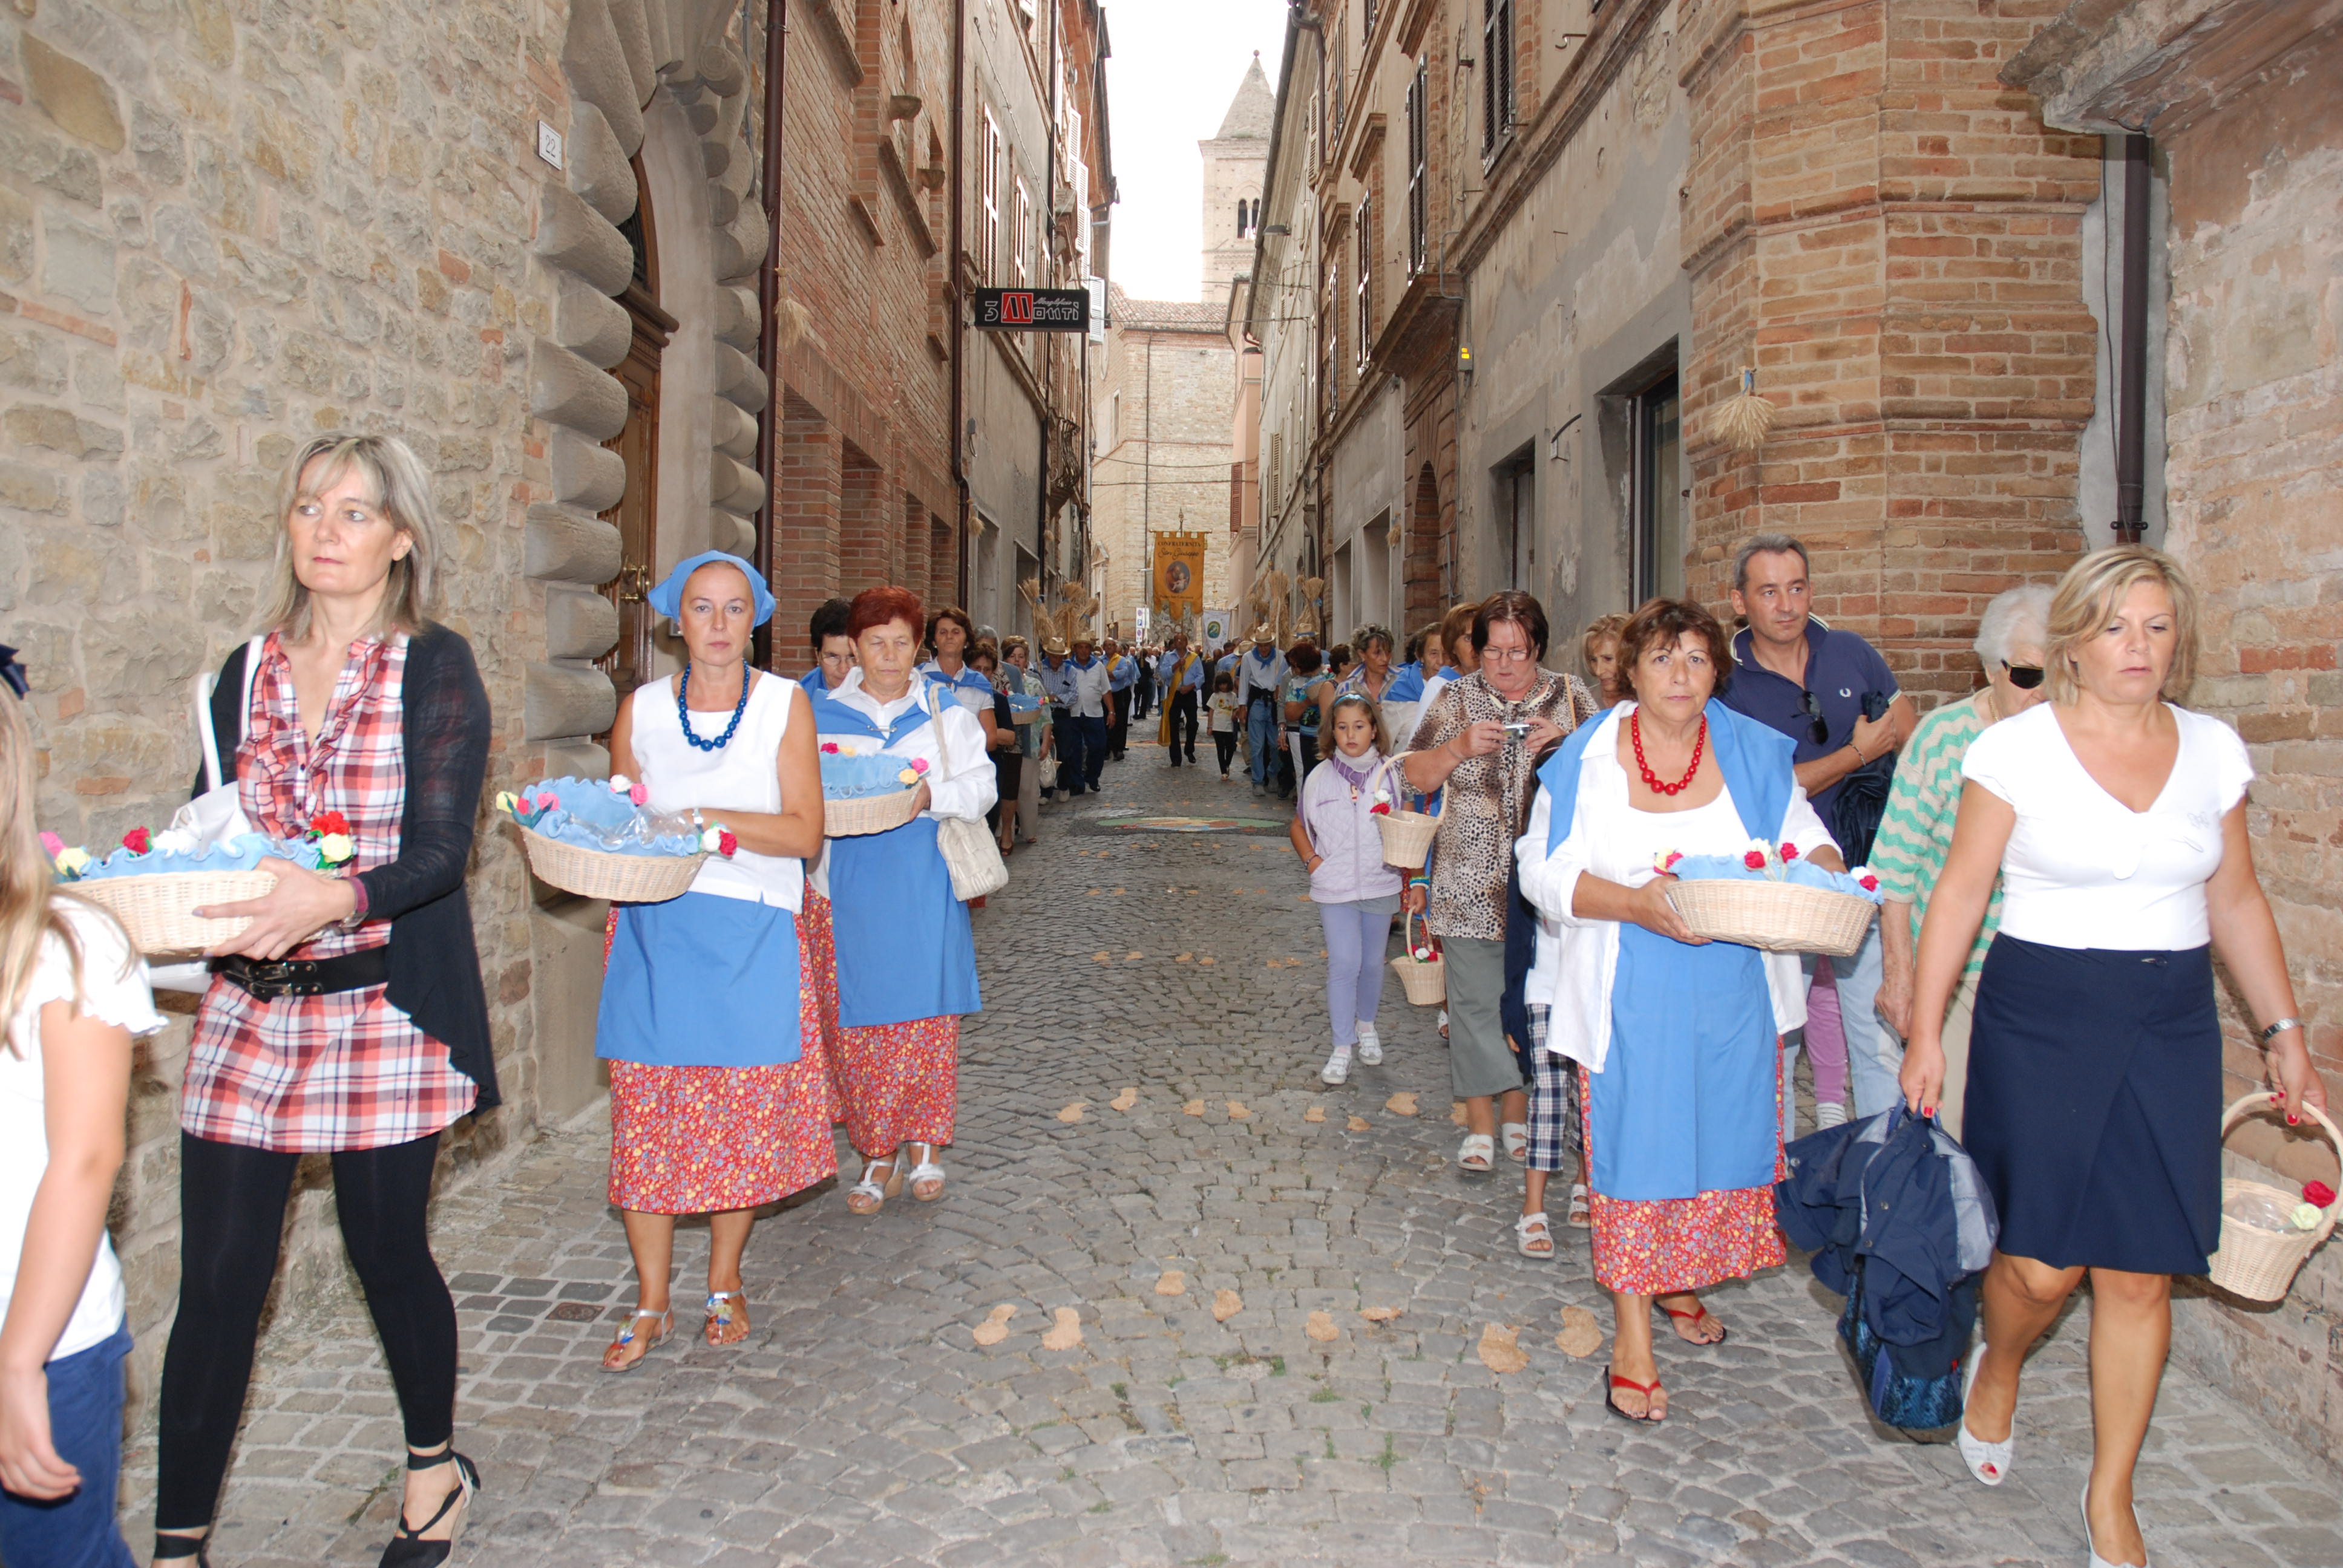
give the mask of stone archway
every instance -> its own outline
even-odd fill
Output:
[[[628,426],[628,388],[613,374],[638,347],[637,315],[619,302],[635,276],[633,249],[620,231],[648,187],[660,246],[656,308],[671,324],[659,351],[654,445],[637,455],[658,528],[647,574],[655,578],[685,556],[713,547],[749,555],[762,485],[749,466],[769,391],[753,359],[760,322],[755,283],[769,238],[763,210],[749,196],[754,164],[741,136],[749,77],[739,47],[722,35],[733,10],[708,0],[573,0],[561,65],[572,98],[564,170],[540,184],[534,253],[558,277],[557,306],[529,347],[529,412],[545,426],[551,494],[528,509],[525,569],[545,592],[547,646],[524,673],[524,739],[543,750],[547,774],[604,775],[608,754],[591,739],[610,727],[619,694],[597,663],[619,638],[619,607],[601,591],[622,567],[620,529],[603,515],[628,496],[628,459],[606,444]],[[601,1089],[592,1048],[599,987],[602,905],[539,889],[530,917],[542,1114],[556,1121],[588,1104]],[[652,636],[646,678],[673,662]]]

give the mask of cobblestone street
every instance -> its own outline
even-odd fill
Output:
[[[1326,1090],[1320,933],[1273,802],[1135,744],[1101,797],[1044,811],[1044,843],[1013,857],[1011,887],[976,918],[987,1010],[964,1034],[960,1131],[946,1201],[853,1219],[831,1185],[759,1221],[747,1258],[751,1339],[724,1352],[699,1343],[695,1309],[633,1374],[604,1376],[597,1362],[630,1296],[621,1228],[604,1201],[607,1121],[598,1111],[535,1143],[503,1175],[439,1203],[434,1231],[465,1335],[458,1439],[487,1479],[461,1562],[572,1564],[1393,1563],[2076,1564],[2085,1558],[2075,1507],[2088,1437],[2084,1306],[2032,1362],[2010,1483],[1976,1486],[1948,1443],[1917,1444],[1871,1424],[1832,1330],[1837,1304],[1794,1264],[1708,1297],[1732,1341],[1704,1351],[1660,1336],[1674,1409],[1663,1429],[1634,1429],[1604,1411],[1604,1351],[1574,1358],[1555,1345],[1565,1306],[1609,1313],[1590,1279],[1584,1232],[1564,1229],[1555,1262],[1514,1253],[1518,1166],[1476,1182],[1454,1171],[1445,1060],[1432,1014],[1385,990],[1386,1062]],[[272,1322],[214,1549],[221,1568],[373,1563],[391,1528],[399,1439],[389,1386],[355,1290]],[[2158,1568],[2343,1564],[2336,1477],[2311,1471],[2191,1372],[2173,1369],[2141,1473],[2142,1516]],[[1116,818],[1222,813],[1262,825],[1206,833],[1122,829]],[[154,1471],[151,1431],[134,1440],[127,1525],[142,1540]],[[697,1302],[705,1226],[682,1232],[678,1304]]]

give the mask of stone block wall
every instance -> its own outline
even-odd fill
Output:
[[[1707,603],[1725,600],[1734,545],[1761,529],[1797,534],[1815,550],[1817,612],[1878,642],[1910,689],[1941,697],[1968,690],[1975,672],[1966,644],[1986,599],[2016,581],[2053,578],[2078,550],[2077,437],[2091,414],[2096,325],[2081,301],[2082,212],[2098,192],[2098,140],[2046,129],[2026,95],[1996,81],[1999,67],[2035,35],[2046,6],[1977,6],[1973,0],[1876,0],[1852,5],[1794,0],[1689,0],[1679,9],[1681,76],[1691,100],[1692,155],[1684,192],[1684,252],[1694,291],[1694,333],[1684,371],[1684,414],[1694,473],[1688,588]],[[1737,391],[1744,365],[1781,414],[1758,452],[1735,455],[1706,436],[1709,411]]]
[[[1206,535],[1203,596],[1206,607],[1226,605],[1230,580],[1231,413],[1235,398],[1236,356],[1218,327],[1221,308],[1181,302],[1128,301],[1116,292],[1115,315],[1092,402],[1102,410],[1120,394],[1111,433],[1104,413],[1097,419],[1102,440],[1092,479],[1092,539],[1108,556],[1100,625],[1134,633],[1136,609],[1151,602],[1146,534],[1184,530]]]

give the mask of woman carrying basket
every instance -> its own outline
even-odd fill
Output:
[[[669,1287],[677,1214],[710,1216],[704,1340],[714,1347],[741,1342],[750,1327],[740,1268],[755,1211],[834,1174],[830,1094],[815,976],[799,932],[806,859],[821,848],[823,801],[809,699],[799,684],[748,668],[752,629],[769,618],[774,600],[749,563],[713,550],[681,561],[647,600],[679,627],[689,658],[679,676],[640,685],[622,704],[609,737],[613,771],[639,781],[654,813],[698,815],[735,836],[734,854],[709,857],[680,898],[617,908],[598,1020],[597,1055],[608,1062],[611,1091],[610,1202],[621,1211],[637,1275],[637,1307],[602,1358],[604,1372],[630,1371],[672,1328]]]
[[[1835,846],[1795,782],[1790,741],[1714,699],[1731,669],[1727,634],[1699,605],[1652,599],[1622,629],[1620,660],[1634,697],[1574,733],[1540,770],[1541,789],[1517,849],[1523,898],[1556,928],[1527,990],[1542,1135],[1563,1121],[1549,1106],[1567,1080],[1554,1052],[1581,1063],[1594,1279],[1614,1297],[1616,1341],[1604,1391],[1609,1410],[1629,1420],[1658,1422],[1668,1412],[1654,1350],[1651,1308],[1655,1300],[1684,1342],[1721,1344],[1726,1331],[1694,1292],[1785,1261],[1771,1190],[1779,1171],[1780,1034],[1804,1023],[1804,991],[1798,958],[1696,937],[1670,902],[1660,864],[1670,855],[1742,855],[1752,839],[1791,843],[1825,869],[1844,869]],[[1560,1163],[1558,1145],[1532,1147],[1532,1177]],[[1525,1212],[1522,1226],[1543,1228],[1543,1214]]]
[[[1383,1055],[1375,1026],[1391,921],[1398,910],[1404,877],[1384,860],[1377,818],[1389,813],[1402,789],[1386,759],[1389,746],[1376,702],[1353,691],[1332,700],[1326,723],[1335,747],[1305,779],[1290,838],[1311,877],[1311,890],[1328,943],[1327,994],[1333,1047],[1319,1075],[1330,1086],[1346,1081],[1353,1054],[1364,1065],[1379,1065]]]
[[[829,839],[817,876],[832,904],[840,1006],[833,1075],[850,1142],[867,1161],[847,1203],[855,1214],[874,1214],[909,1181],[914,1198],[928,1202],[942,1196],[946,1176],[937,1153],[954,1135],[959,1017],[980,1009],[971,928],[967,906],[956,896],[939,838],[939,820],[948,817],[980,822],[996,799],[997,783],[984,728],[970,711],[935,692],[913,669],[923,626],[918,597],[899,587],[865,589],[855,600],[849,626],[860,662],[838,689],[815,699],[813,712],[821,744],[858,752],[881,751],[918,772],[919,812],[910,821],[884,832]]]
[[[2245,746],[2227,725],[2173,704],[2192,684],[2197,650],[2195,592],[2175,561],[2144,546],[2117,546],[2086,556],[2062,579],[2048,613],[2047,701],[1986,730],[1970,745],[1952,847],[1919,935],[1911,1038],[1900,1080],[1909,1107],[1933,1112],[1944,1091],[1943,1020],[2000,870],[2003,920],[1978,981],[1968,1060],[1965,1140],[2000,1215],[1999,1244],[1983,1285],[1984,1342],[1971,1362],[1960,1450],[1979,1482],[1998,1485],[2012,1464],[2012,1426],[2023,1360],[2087,1271],[2091,1277],[2094,1459],[2081,1504],[2093,1563],[2144,1564],[2147,1552],[2133,1508],[2133,1470],[2148,1428],[2170,1337],[2170,1275],[2205,1272],[2221,1231],[2222,1039],[2211,964],[2217,952],[2254,1020],[2288,1122],[2328,1100],[2309,1057],[2277,927],[2253,867],[2244,801],[2253,771]]]
[[[461,1117],[498,1103],[485,994],[464,886],[490,742],[489,705],[466,638],[431,619],[442,563],[429,476],[408,447],[393,437],[342,435],[317,437],[297,454],[279,484],[280,534],[266,637],[230,655],[210,709],[241,811],[255,829],[287,839],[338,813],[355,850],[341,878],[271,859],[261,864],[277,879],[267,895],[196,911],[252,923],[217,953],[195,1027],[181,1104],[182,1279],[159,1391],[156,1563],[194,1563],[208,1534],[246,1399],[261,1312],[276,1275],[288,1191],[305,1153],[330,1154],[339,1227],[382,1343],[405,1426],[407,1465],[401,1521],[382,1561],[393,1568],[427,1568],[446,1560],[479,1480],[469,1460],[451,1450],[458,1342],[454,1302],[429,1250],[427,1212],[441,1132]]]

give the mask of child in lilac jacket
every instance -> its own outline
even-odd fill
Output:
[[[1402,785],[1386,763],[1390,745],[1376,703],[1355,692],[1338,697],[1324,718],[1322,737],[1332,737],[1332,746],[1303,781],[1290,839],[1311,875],[1311,896],[1319,911],[1328,946],[1327,994],[1333,1048],[1319,1076],[1329,1085],[1345,1082],[1353,1056],[1367,1066],[1380,1063],[1383,1055],[1373,1022],[1380,1000],[1390,924],[1398,910],[1404,874],[1384,862],[1377,818],[1392,810],[1399,799]]]

